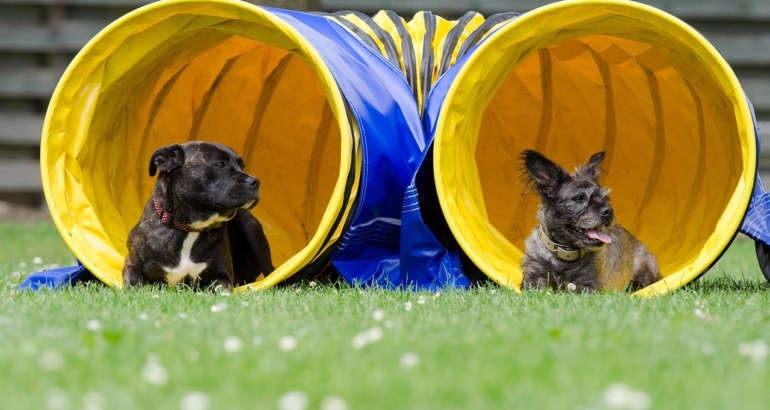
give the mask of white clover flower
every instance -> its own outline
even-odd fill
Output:
[[[61,369],[64,365],[64,359],[61,354],[53,350],[47,350],[40,356],[39,361],[39,365],[42,370],[47,371],[55,371]]]
[[[298,391],[289,391],[281,396],[278,401],[278,410],[304,410],[308,408],[309,402],[309,397],[304,392]]]
[[[210,399],[205,393],[198,391],[193,391],[184,395],[181,400],[179,405],[180,410],[206,410],[210,407],[211,403]]]
[[[570,291],[575,291],[577,288],[575,284],[573,283],[568,283],[567,288]]]
[[[750,358],[753,362],[758,363],[764,363],[767,357],[770,352],[770,349],[767,344],[764,340],[757,340],[747,343],[741,343],[739,346],[739,353]]]
[[[43,263],[42,257],[36,256],[32,259],[32,263],[35,265],[42,265]]]
[[[379,342],[382,338],[384,334],[381,328],[377,326],[374,326],[366,331],[367,338],[369,343],[374,343]]]
[[[186,319],[187,317],[186,313],[182,312],[180,312],[176,315],[181,319]]]
[[[354,349],[359,350],[366,346],[367,344],[367,339],[365,334],[360,333],[354,336],[354,337],[351,341],[351,345]]]
[[[405,303],[404,307],[406,311],[408,311],[412,309],[412,302],[409,301]]]
[[[418,298],[417,303],[420,304],[425,304],[426,302],[425,298],[423,297],[425,296],[420,295]]]
[[[143,367],[141,373],[143,379],[149,383],[157,386],[161,386],[166,384],[169,378],[168,371],[156,361],[152,360],[148,356],[148,361]]]
[[[103,397],[100,393],[93,391],[89,391],[84,394],[83,398],[84,410],[101,410],[104,406],[104,401]]]
[[[337,396],[326,396],[321,402],[320,406],[320,410],[348,410],[348,405],[344,398]]]
[[[294,350],[297,346],[297,339],[291,336],[283,336],[279,341],[279,348],[280,350],[285,352]]]
[[[87,330],[94,332],[101,330],[101,324],[99,320],[95,319],[91,319],[86,322],[85,326]]]
[[[15,271],[16,272],[12,272],[11,277],[12,279],[17,280],[15,279],[20,279],[21,275],[21,272]]]
[[[210,309],[212,313],[217,313],[225,311],[228,308],[227,303],[223,302],[219,302],[218,304],[212,305]]]
[[[308,284],[310,288],[311,286],[311,288],[316,286],[316,282],[314,281],[312,281]]]
[[[351,342],[351,346],[355,349],[358,350],[364,347],[369,344],[379,342],[382,338],[384,333],[380,327],[376,326],[371,328],[354,336]]]
[[[239,352],[243,348],[243,344],[240,338],[234,336],[226,338],[223,344],[223,347],[226,352],[231,353]]]
[[[400,358],[400,364],[401,368],[405,370],[409,369],[418,365],[420,360],[418,355],[413,352],[407,352],[402,354]]]
[[[140,313],[138,317],[141,320],[148,320],[148,314],[144,312],[142,313]]]
[[[613,383],[605,389],[603,396],[603,400],[606,407],[610,409],[627,410],[645,410],[651,408],[651,401],[650,397],[646,392],[634,390],[622,383]]]
[[[59,388],[48,391],[47,395],[46,406],[48,410],[66,410],[70,408],[70,400],[67,392]]]
[[[701,347],[701,352],[707,355],[714,355],[717,351],[716,347],[712,344],[707,342],[704,342]]]
[[[372,318],[376,321],[382,321],[384,318],[385,314],[383,310],[379,309],[378,309],[372,312]]]
[[[27,267],[27,263],[25,262],[20,262],[19,264],[19,268],[23,269]]]

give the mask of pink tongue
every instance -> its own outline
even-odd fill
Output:
[[[596,240],[598,240],[604,243],[611,243],[611,238],[605,233],[601,231],[595,230],[589,230],[587,231],[586,232],[587,236]]]

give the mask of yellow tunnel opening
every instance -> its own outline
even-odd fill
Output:
[[[150,155],[161,146],[195,140],[215,141],[228,145],[243,157],[248,172],[261,180],[262,201],[252,212],[262,222],[271,247],[276,272],[261,284],[268,287],[293,274],[333,242],[341,229],[332,222],[349,209],[342,199],[351,169],[353,138],[342,96],[318,53],[288,25],[265,10],[237,1],[189,1],[182,3],[156,3],[123,17],[92,40],[73,61],[57,88],[46,119],[41,158],[45,193],[54,220],[76,257],[97,277],[111,286],[121,286],[128,232],[138,221],[156,182],[148,173]]]
[[[435,141],[435,172],[440,201],[451,230],[472,261],[494,281],[519,290],[524,243],[536,225],[537,193],[525,192],[518,155],[525,149],[538,150],[570,171],[598,151],[608,152],[602,166],[608,172],[600,181],[612,189],[611,199],[619,223],[638,237],[656,256],[665,279],[639,292],[643,295],[663,294],[695,279],[718,258],[734,236],[747,208],[755,176],[756,149],[752,118],[744,95],[732,71],[714,48],[695,31],[662,11],[631,2],[582,1],[553,4],[526,14],[495,32],[468,60],[451,87],[439,117]]]

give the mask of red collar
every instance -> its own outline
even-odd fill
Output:
[[[182,231],[189,232],[198,233],[203,232],[205,228],[201,229],[197,229],[190,226],[186,224],[178,222],[173,220],[173,216],[161,207],[161,206],[155,197],[154,199],[153,197],[154,207],[157,213],[160,217],[161,222],[166,226],[171,228],[175,228]]]

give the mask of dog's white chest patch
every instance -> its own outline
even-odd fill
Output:
[[[175,267],[165,267],[164,269],[167,274],[166,276],[168,284],[175,284],[181,282],[185,277],[190,276],[193,282],[197,281],[200,273],[207,268],[207,263],[197,263],[192,261],[191,256],[192,247],[199,236],[199,233],[188,233],[188,235],[184,241],[181,251],[179,265]]]
[[[207,219],[202,221],[196,221],[189,224],[189,226],[195,229],[205,229],[212,225],[216,223],[223,223],[228,221],[233,218],[233,216],[221,215],[216,213]]]

